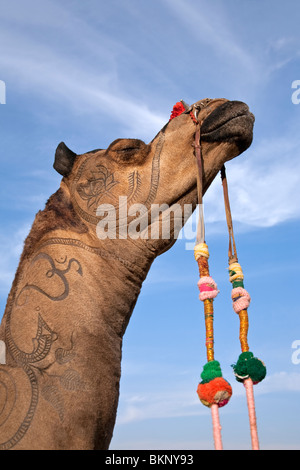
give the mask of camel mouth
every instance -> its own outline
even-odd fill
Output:
[[[234,142],[238,147],[240,152],[244,151],[251,145],[253,137],[253,128],[255,119],[253,114],[249,110],[248,106],[244,103],[239,101],[229,101],[216,108],[203,122],[201,128],[201,140],[208,142]]]

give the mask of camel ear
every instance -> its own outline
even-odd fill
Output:
[[[73,167],[74,162],[77,155],[73,152],[66,146],[64,142],[61,142],[58,146],[56,150],[55,156],[55,160],[53,166],[56,171],[63,176],[68,176],[70,173]]]

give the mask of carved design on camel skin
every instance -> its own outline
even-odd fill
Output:
[[[38,213],[25,243],[0,328],[0,339],[5,342],[7,351],[6,364],[0,364],[0,449],[108,449],[112,437],[118,404],[121,369],[122,340],[143,283],[154,259],[175,244],[175,238],[166,239],[131,239],[99,240],[95,229],[99,219],[96,212],[98,203],[117,204],[119,197],[126,195],[128,202],[144,204],[149,211],[151,204],[192,204],[194,209],[197,203],[196,168],[193,144],[196,125],[189,113],[184,113],[166,124],[148,145],[137,139],[116,139],[108,148],[77,155],[62,143],[57,147],[54,168],[63,176],[59,190],[50,197],[44,210]],[[191,108],[201,125],[201,140],[203,159],[203,187],[205,192],[225,162],[239,155],[247,149],[252,141],[254,118],[245,103],[222,99],[206,100],[195,103]]]
[[[30,404],[24,419],[15,434],[8,440],[0,445],[0,450],[8,450],[15,446],[24,436],[32,422],[40,395],[55,409],[61,422],[64,418],[64,400],[58,386],[70,391],[77,391],[85,388],[79,374],[71,368],[63,367],[76,357],[72,337],[69,341],[71,345],[69,349],[58,347],[55,351],[55,358],[45,366],[45,361],[50,352],[54,342],[58,340],[58,336],[43,319],[42,309],[38,306],[34,309],[37,319],[37,330],[33,342],[33,350],[29,353],[21,350],[14,341],[11,329],[11,317],[12,309],[8,309],[7,314],[6,339],[7,347],[14,361],[26,373],[31,389],[31,397]],[[41,252],[32,259],[31,265],[45,259],[52,267],[45,272],[45,277],[49,279],[56,275],[64,289],[62,294],[57,296],[48,293],[35,284],[26,284],[16,297],[15,307],[26,305],[31,289],[46,297],[51,301],[62,301],[69,295],[69,283],[66,276],[73,264],[77,264],[77,273],[82,277],[82,269],[80,263],[74,258],[67,260],[67,256],[61,260],[55,260],[62,266],[68,261],[66,269],[57,268],[53,259],[45,253]],[[2,404],[2,409],[0,425],[10,417],[16,397],[16,384],[11,376],[9,377],[14,393],[7,394]],[[48,371],[56,364],[62,367],[58,369],[64,369],[60,373],[53,374]],[[22,295],[25,298],[21,301]]]

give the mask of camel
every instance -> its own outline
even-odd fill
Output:
[[[44,209],[37,213],[30,232],[26,239],[0,328],[0,339],[6,345],[6,363],[0,365],[0,449],[31,450],[108,450],[112,438],[118,406],[122,351],[122,339],[147,274],[155,258],[175,244],[174,218],[169,237],[99,237],[96,232],[103,215],[99,214],[99,207],[116,206],[115,219],[119,228],[134,221],[136,217],[131,214],[127,221],[121,218],[121,207],[117,206],[120,196],[126,196],[127,205],[142,204],[146,209],[148,224],[150,207],[154,204],[179,205],[191,204],[194,210],[197,204],[197,183],[194,141],[197,120],[201,125],[201,143],[203,163],[203,195],[225,162],[243,153],[252,144],[254,117],[245,103],[223,99],[204,99],[195,103],[175,118],[170,119],[149,144],[137,139],[117,139],[105,149],[100,149],[77,155],[61,142],[55,153],[54,168],[62,177],[60,187],[48,200]]]

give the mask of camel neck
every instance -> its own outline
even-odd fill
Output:
[[[77,257],[82,266],[82,278],[76,298],[81,298],[84,306],[86,297],[90,298],[88,305],[91,305],[91,297],[96,310],[94,322],[99,317],[116,332],[118,336],[122,337],[125,331],[142,286],[153,260],[146,257],[138,250],[134,250],[126,242],[115,240],[109,243],[98,246],[85,243],[81,240],[70,238],[57,239],[53,238],[47,240],[39,247],[44,250],[47,244],[48,248],[56,246],[65,253],[70,252],[70,256]]]
[[[92,244],[87,235],[80,235],[64,231],[53,231],[42,238],[27,255],[22,257],[13,287],[9,297],[1,328],[0,338],[5,341],[7,350],[7,366],[30,378],[32,398],[22,429],[29,435],[30,417],[52,411],[53,427],[60,420],[65,426],[78,421],[78,430],[82,428],[82,419],[93,412],[88,432],[74,437],[75,441],[70,446],[98,447],[98,441],[108,445],[115,420],[121,370],[122,338],[124,334],[144,280],[152,260],[143,258],[140,251],[126,245],[116,246],[114,250]],[[22,439],[21,444],[26,446],[26,439]],[[103,403],[109,404],[103,411]]]
[[[126,240],[113,240],[100,244],[87,234],[78,234],[62,230],[56,230],[49,233],[36,243],[30,255],[22,257],[10,296],[11,302],[16,306],[28,309],[33,301],[36,308],[44,308],[47,317],[51,318],[51,312],[65,311],[70,309],[73,313],[70,319],[68,329],[78,329],[82,327],[91,331],[95,334],[98,329],[102,331],[103,322],[119,337],[123,336],[140,291],[143,282],[148,272],[154,257]],[[8,318],[13,318],[9,312]]]

